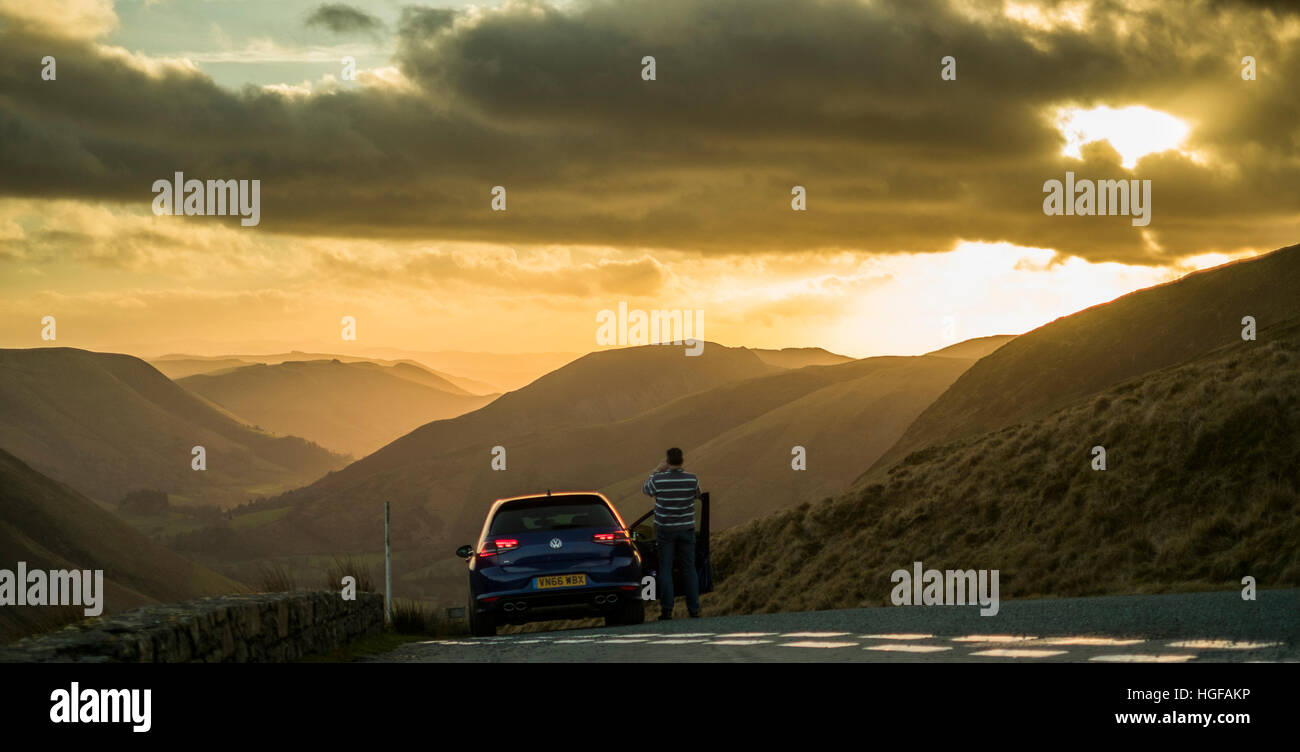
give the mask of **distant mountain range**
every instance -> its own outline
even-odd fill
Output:
[[[580,357],[582,353],[549,352],[527,353],[501,353],[454,351],[426,351],[382,347],[368,349],[367,356],[419,363],[444,375],[455,374],[455,379],[484,383],[488,388],[467,389],[474,393],[494,393],[518,389]]]
[[[392,368],[396,374],[450,393],[482,395],[495,394],[504,390],[490,384],[438,371],[410,359],[389,360],[345,355],[291,351],[293,352],[264,355],[249,355],[201,356],[173,354],[150,359],[149,363],[173,380],[199,374],[218,374],[225,371],[256,364],[279,365],[284,363],[325,360]]]
[[[187,376],[176,380],[182,387],[226,409],[250,424],[278,433],[304,437],[334,451],[362,457],[422,425],[435,420],[455,417],[480,407],[495,399],[497,395],[474,395],[422,367],[405,362],[386,366],[368,362],[344,362],[336,360],[288,361],[273,365],[255,364]]]

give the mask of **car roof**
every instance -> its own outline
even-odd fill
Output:
[[[494,507],[512,501],[540,498],[570,496],[597,496],[608,503],[609,499],[603,493],[596,491],[562,491],[558,492],[550,491],[542,493],[537,493],[525,494],[509,497],[499,498],[494,503]]]
[[[572,496],[591,496],[598,497],[614,512],[616,517],[622,522],[615,507],[605,495],[597,491],[571,491],[553,492],[526,494],[498,499],[494,502],[487,515],[489,520],[498,510],[502,506],[510,502],[546,498],[552,498]]]

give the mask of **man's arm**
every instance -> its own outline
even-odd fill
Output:
[[[650,476],[643,485],[642,489],[642,493],[648,496],[655,496],[657,490],[654,484],[654,475],[668,468],[666,462],[661,461],[657,467],[652,472]]]

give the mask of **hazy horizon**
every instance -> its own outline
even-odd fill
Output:
[[[170,355],[190,355],[204,357],[247,355],[271,355],[295,352],[329,354],[390,360],[402,357],[399,353],[456,354],[492,356],[580,356],[593,352],[637,345],[591,345],[579,350],[580,336],[573,349],[476,349],[468,347],[451,347],[442,341],[390,342],[361,342],[338,339],[262,340],[179,338],[147,342],[114,339],[112,335],[94,336],[78,331],[69,336],[60,328],[56,342],[42,341],[38,322],[33,336],[0,338],[0,348],[70,347],[95,351],[124,353],[145,359],[153,359]],[[816,348],[853,358],[921,355],[967,340],[1006,335],[1017,336],[1038,328],[1056,319],[1117,298],[1137,290],[1177,280],[1188,274],[1257,255],[1252,253],[1236,258],[1223,258],[1211,255],[1197,258],[1193,263],[1153,274],[1141,284],[1117,289],[1114,294],[1094,300],[1085,298],[1075,307],[1064,305],[1042,314],[1043,318],[1016,331],[995,328],[984,331],[961,331],[954,315],[950,323],[938,318],[934,323],[934,332],[918,338],[916,342],[891,349],[838,349],[814,341],[765,344],[724,341],[706,331],[700,339],[723,346],[770,350]],[[658,338],[643,344],[661,344]],[[893,322],[887,316],[882,322]]]

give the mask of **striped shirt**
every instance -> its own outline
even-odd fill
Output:
[[[695,501],[700,492],[697,476],[678,467],[661,472],[652,473],[643,486],[642,490],[644,494],[655,498],[655,522],[657,526],[668,528],[683,529],[694,527]]]

